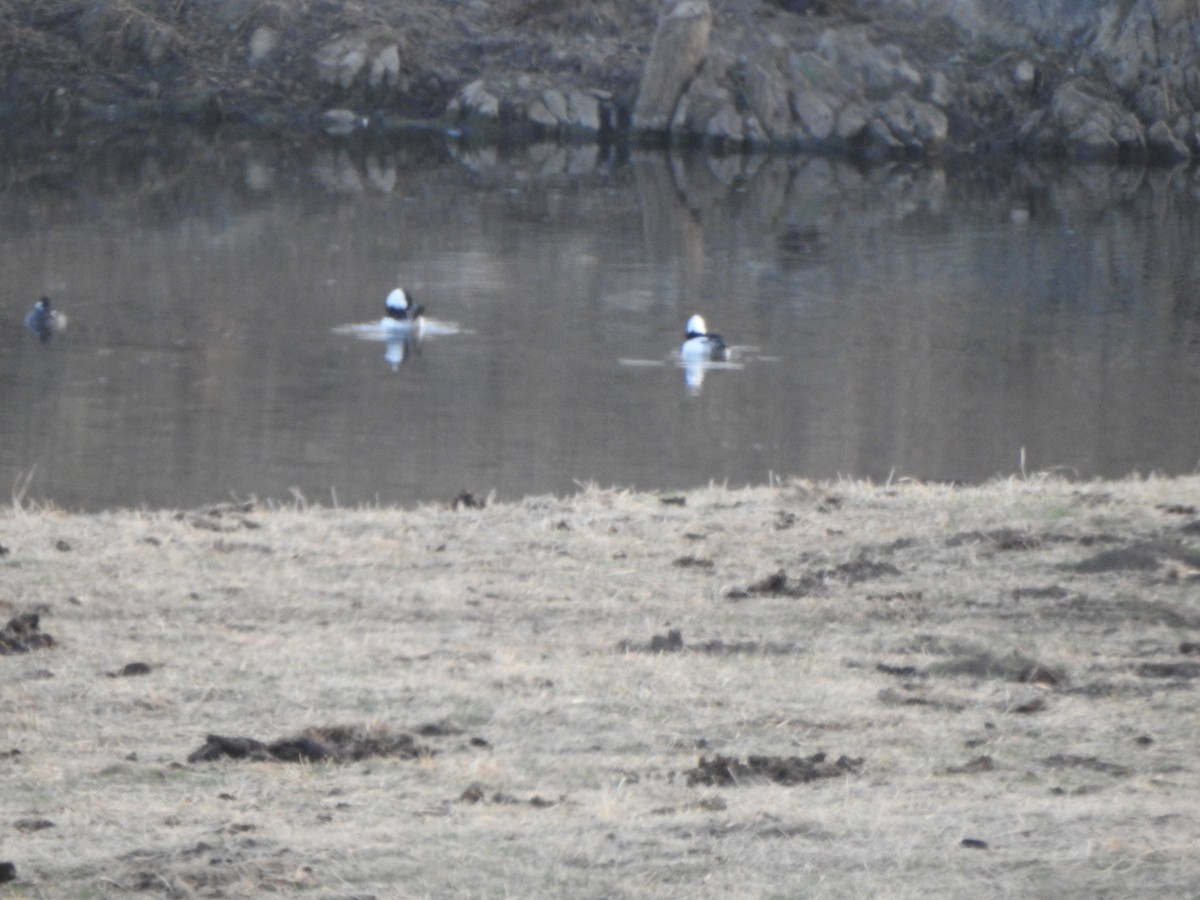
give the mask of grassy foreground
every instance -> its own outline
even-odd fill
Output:
[[[4,635],[33,649],[0,655],[0,860],[16,866],[0,897],[524,897],[1185,897],[1200,884],[1196,810],[1200,805],[1200,477],[1077,484],[1039,476],[972,487],[796,482],[747,490],[702,489],[677,497],[598,490],[484,508],[340,509],[227,505],[184,513],[131,511],[86,516],[17,506],[0,512],[0,622],[19,618]],[[197,754],[210,734],[261,741],[246,758]]]

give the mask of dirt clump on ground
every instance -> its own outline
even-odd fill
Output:
[[[750,756],[743,762],[736,758],[720,756],[709,759],[701,757],[696,767],[685,773],[688,785],[734,786],[759,781],[767,781],[783,785],[805,784],[820,779],[838,777],[858,772],[864,763],[863,758],[838,757],[834,762],[828,762],[825,752],[818,752],[808,757]]]
[[[205,744],[188,756],[188,763],[207,762],[224,758],[256,761],[311,762],[350,762],[375,757],[390,757],[410,759],[433,755],[436,751],[430,747],[418,744],[413,734],[380,726],[368,728],[340,726],[308,728],[293,736],[266,743],[249,737],[230,737],[214,734],[207,735]]]
[[[51,635],[40,630],[40,615],[33,612],[24,612],[12,617],[0,631],[0,655],[23,653],[55,646],[55,641]]]

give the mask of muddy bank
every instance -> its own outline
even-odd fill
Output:
[[[0,788],[3,792],[4,875],[20,893],[64,897],[139,890],[161,896],[392,896],[400,883],[414,895],[631,896],[687,897],[808,893],[821,896],[1186,895],[1200,877],[1191,824],[1198,799],[1193,698],[1200,673],[1200,478],[1077,483],[1037,476],[977,486],[792,482],[747,490],[703,489],[667,496],[598,489],[513,503],[446,502],[405,511],[226,503],[179,513],[142,510],[79,516],[33,506],[0,511],[0,607],[24,635],[38,622],[55,640],[35,651],[0,655]]]
[[[4,5],[2,116],[10,120],[40,119],[53,129],[68,129],[81,120],[165,118],[216,126],[231,121],[270,127],[321,127],[336,131],[446,129],[473,139],[549,137],[573,141],[676,141],[726,151],[767,148],[877,159],[1014,153],[1091,160],[1176,163],[1200,153],[1200,64],[1193,35],[1200,29],[1200,13],[1185,4],[1156,0],[1127,4],[1081,4],[1067,1],[994,4],[903,0],[674,0],[658,5],[632,0],[608,0],[578,8],[533,0],[385,3],[374,0],[297,4],[280,0],[222,0],[212,3],[116,0],[15,0]]]

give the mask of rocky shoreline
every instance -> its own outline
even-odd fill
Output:
[[[6,78],[0,91],[0,118],[12,123],[39,120],[58,132],[87,121],[156,118],[215,126],[228,121],[267,127],[317,126],[330,131],[440,129],[475,140],[538,138],[690,144],[721,152],[774,150],[846,156],[867,161],[1004,154],[1086,161],[1175,164],[1200,154],[1200,10],[1171,0],[1084,4],[1068,0],[990,4],[941,0],[668,0],[657,7],[633,0],[606,0],[579,8],[534,0],[431,2],[228,0],[202,4],[141,0],[16,0],[5,5]]]

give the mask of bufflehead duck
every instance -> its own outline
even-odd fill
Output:
[[[53,334],[64,329],[66,325],[66,316],[53,309],[49,297],[43,296],[34,306],[25,317],[25,323],[28,328],[43,341],[48,341]]]
[[[693,315],[687,322],[684,342],[681,349],[681,358],[686,361],[724,361],[728,354],[726,346],[720,335],[709,333],[704,318],[699,315]]]
[[[422,306],[414,303],[412,298],[402,288],[398,287],[390,292],[385,301],[385,307],[386,313],[385,324],[397,325],[402,323],[409,325],[415,324],[423,314],[424,310]]]

